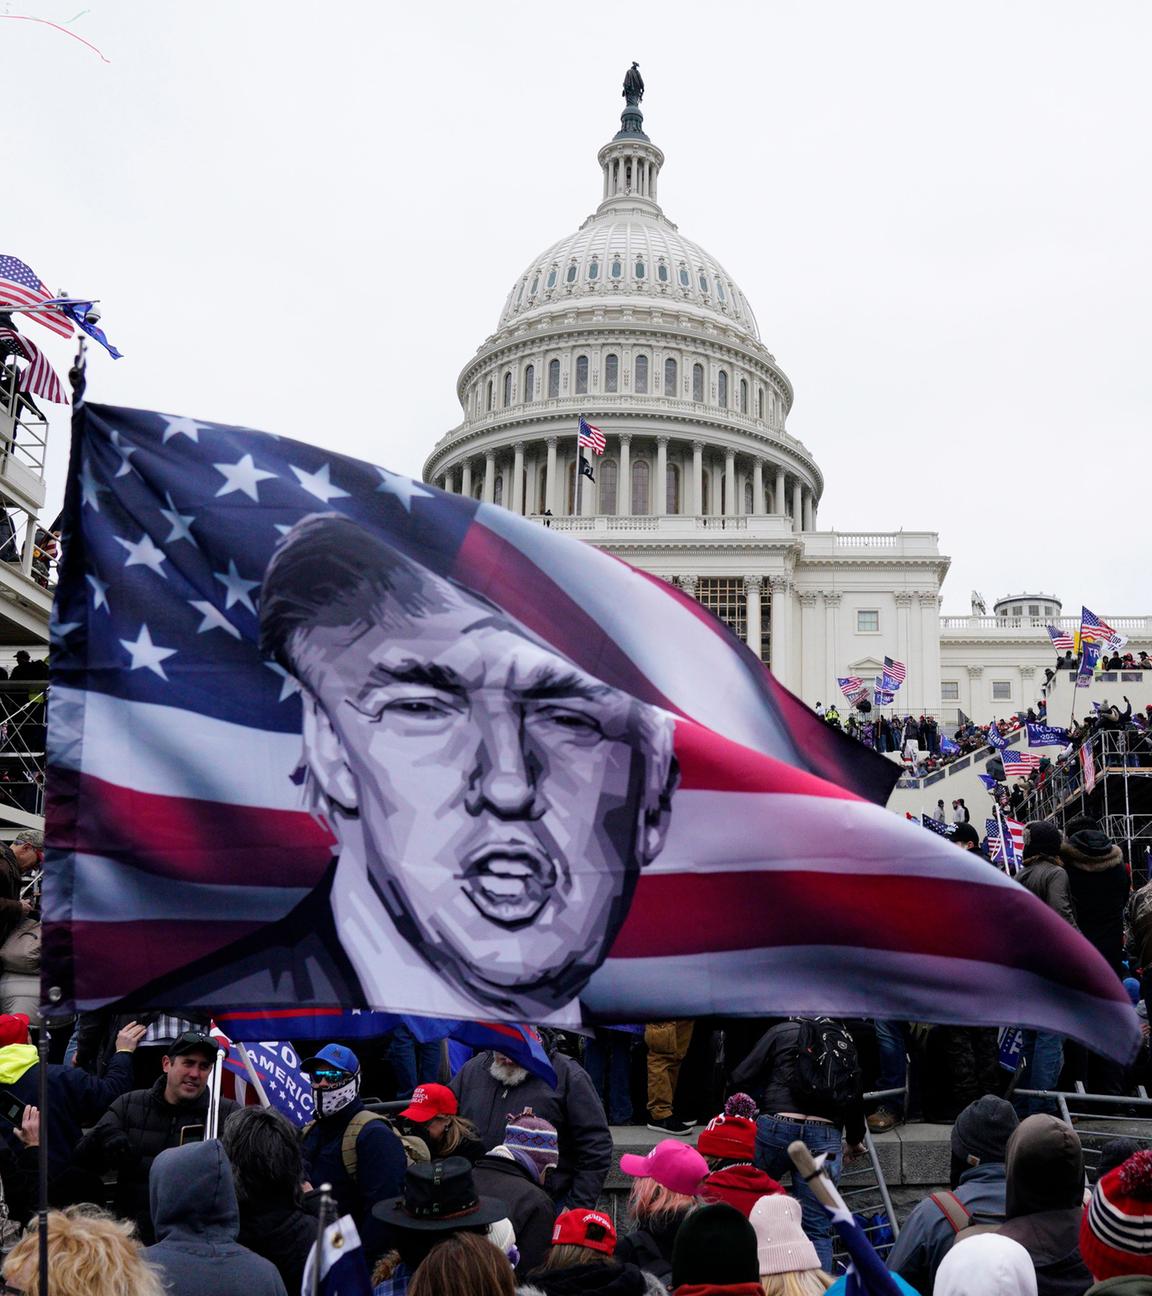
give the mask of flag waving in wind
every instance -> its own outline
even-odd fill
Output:
[[[62,1007],[362,1008],[486,1022],[642,1021],[710,1014],[799,1012],[982,1024],[997,1020],[1068,1034],[1125,1059],[1141,1039],[1131,1004],[1106,962],[1045,904],[980,862],[882,808],[899,768],[827,725],[778,686],[749,649],[684,592],[526,517],[295,441],[199,420],[85,403],[75,417],[60,578],[54,607],[43,965]]]
[[[1072,651],[1075,646],[1074,636],[1066,631],[1058,629],[1051,625],[1047,625],[1047,631],[1053,647],[1057,652]]]
[[[582,448],[590,449],[595,454],[599,456],[604,454],[606,446],[606,439],[601,429],[588,423],[582,415],[579,419],[578,440],[578,445]]]
[[[14,309],[19,310],[38,323],[63,337],[71,337],[74,331],[72,322],[64,317],[54,305],[43,309],[28,310],[29,307],[42,307],[54,301],[53,296],[28,265],[13,256],[0,254],[0,313]]]

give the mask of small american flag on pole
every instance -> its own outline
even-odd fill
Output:
[[[17,258],[0,253],[0,312],[6,307],[24,308],[43,304],[54,300],[53,295],[28,266]],[[71,337],[74,332],[74,325],[56,309],[30,312],[30,318],[62,336]]]
[[[884,669],[885,673],[895,679],[899,685],[904,682],[906,675],[906,667],[904,663],[885,656],[884,659]]]
[[[1048,624],[1047,631],[1054,648],[1058,651],[1073,650],[1075,646],[1073,635],[1054,626]]]
[[[1080,632],[1081,643],[1109,643],[1115,637],[1116,633],[1109,625],[1086,607],[1082,607],[1082,614]]]
[[[838,677],[837,682],[841,691],[848,700],[854,704],[867,693],[867,688],[860,677]]]
[[[1001,750],[1001,757],[1006,777],[1026,776],[1031,770],[1039,768],[1042,759],[1038,754],[1018,750],[1014,748],[1006,748]]]
[[[68,399],[62,384],[45,356],[31,341],[15,330],[0,327],[0,344],[3,354],[22,357],[30,362],[20,375],[19,384],[20,389],[54,403],[67,404]]]
[[[582,415],[579,420],[578,441],[579,446],[590,450],[599,457],[604,454],[606,446],[606,439],[601,429],[588,423]]]

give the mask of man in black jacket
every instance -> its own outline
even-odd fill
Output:
[[[179,1037],[162,1061],[163,1072],[150,1089],[134,1090],[117,1099],[76,1150],[76,1162],[101,1173],[114,1168],[118,1171],[114,1200],[115,1213],[135,1221],[142,1240],[149,1245],[154,1239],[148,1192],[149,1174],[152,1163],[162,1150],[205,1139],[209,1104],[208,1081],[218,1056],[218,1046],[207,1034],[189,1030]],[[220,1099],[219,1124],[239,1108],[235,1102]]]

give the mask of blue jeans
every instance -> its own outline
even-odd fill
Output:
[[[393,1032],[388,1045],[388,1057],[392,1066],[397,1088],[397,1098],[410,1098],[418,1084],[438,1081],[441,1049],[439,1039],[420,1044],[407,1026],[399,1026]]]
[[[903,1022],[876,1019],[873,1024],[879,1053],[879,1066],[878,1089],[883,1090],[905,1088],[908,1076],[908,1058],[906,1040],[906,1028]],[[904,1103],[899,1097],[881,1099],[881,1105],[898,1117],[904,1116]]]
[[[1024,1034],[1022,1056],[1026,1064],[1022,1079],[1022,1087],[1029,1089],[1051,1090],[1057,1088],[1063,1064],[1063,1038],[1059,1034],[1026,1030]],[[1015,1097],[1012,1102],[1021,1118],[1034,1114],[1058,1114],[1058,1106],[1054,1101],[1028,1097]]]
[[[807,1122],[762,1115],[757,1121],[754,1157],[754,1165],[778,1180],[785,1171],[793,1170],[787,1151],[788,1145],[798,1139],[803,1140],[814,1157],[826,1152],[825,1170],[834,1184],[839,1182],[842,1163],[842,1134],[839,1126],[818,1122]],[[831,1222],[825,1210],[807,1183],[794,1173],[792,1181],[792,1194],[801,1206],[803,1231],[813,1244],[825,1271],[831,1273],[833,1248]]]
[[[637,1037],[634,1033],[596,1028],[593,1036],[585,1041],[584,1066],[605,1108],[610,1125],[628,1125],[634,1119],[630,1093],[631,1051]]]

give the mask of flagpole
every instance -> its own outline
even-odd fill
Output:
[[[242,1062],[254,1087],[261,1105],[266,1108],[271,1106],[270,1102],[263,1084],[262,1079],[257,1071],[245,1046],[242,1042],[237,1042],[235,1046]]]
[[[580,425],[579,421],[584,415],[579,415],[578,420],[576,455],[574,478],[574,493],[573,516],[580,516],[581,481],[582,473],[580,435],[579,429]]]

